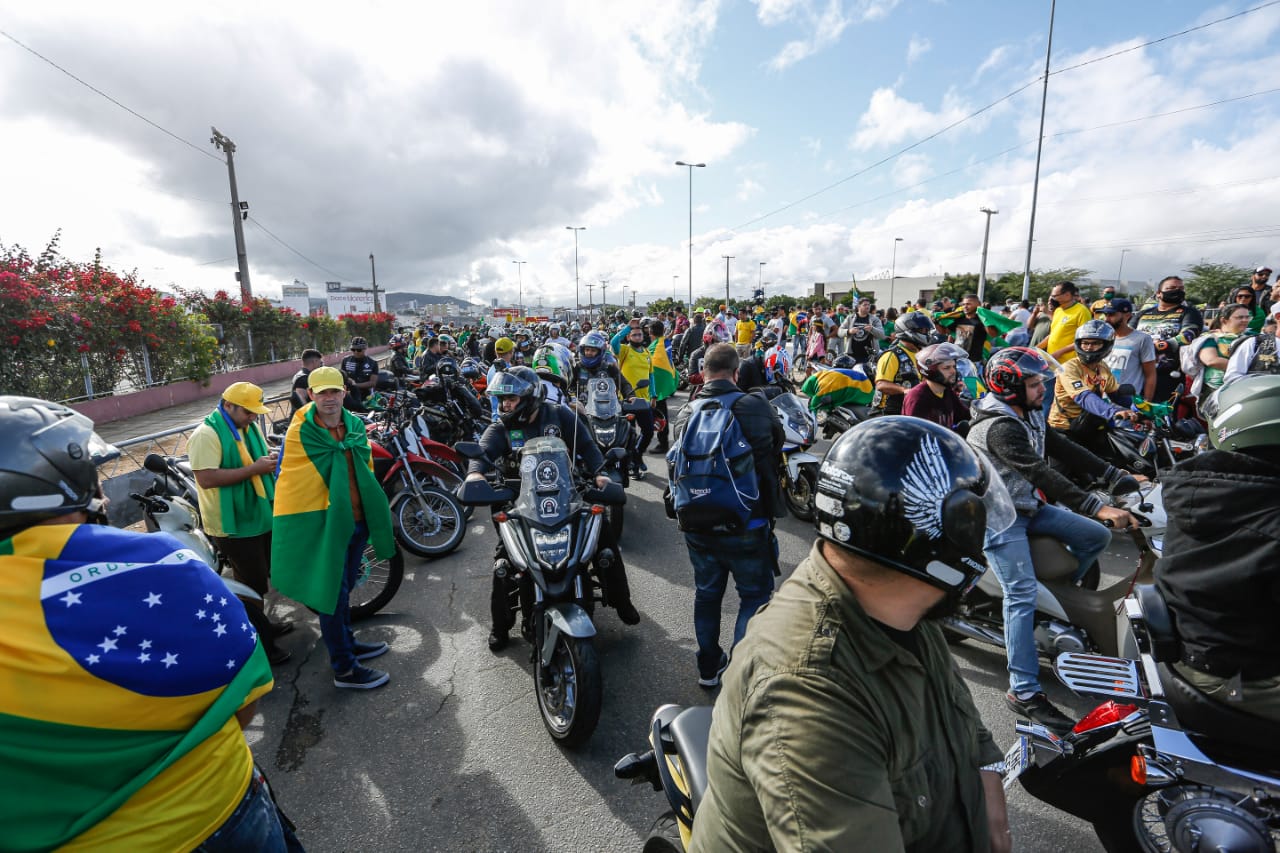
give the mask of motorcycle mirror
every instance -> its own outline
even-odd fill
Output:
[[[483,450],[477,442],[464,441],[457,443],[454,447],[455,451],[465,458],[470,459],[483,459],[485,455]]]
[[[507,487],[496,488],[486,480],[466,480],[456,489],[455,494],[461,504],[472,506],[491,506],[508,503],[516,498],[514,492]]]
[[[645,379],[643,380],[639,380],[636,384],[635,382],[634,388],[638,390],[646,388],[650,386],[650,380]]]
[[[170,471],[168,464],[163,457],[154,453],[146,455],[143,464],[144,469],[153,473],[161,475],[168,475]]]

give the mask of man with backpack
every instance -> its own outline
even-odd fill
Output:
[[[694,617],[700,687],[715,689],[729,660],[720,645],[721,605],[729,577],[733,577],[741,601],[734,631],[734,644],[743,638],[748,620],[771,597],[778,568],[778,544],[773,532],[774,519],[780,514],[778,467],[785,434],[771,406],[762,395],[743,393],[735,383],[740,358],[731,343],[717,343],[708,348],[703,365],[704,384],[699,399],[683,408],[675,428],[675,443],[668,457],[670,472],[670,512],[679,521],[694,570],[695,584]]]

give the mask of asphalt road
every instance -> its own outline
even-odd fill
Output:
[[[487,649],[489,580],[495,540],[484,509],[478,511],[459,550],[435,562],[409,557],[405,583],[387,609],[360,627],[361,637],[388,641],[393,651],[371,663],[391,673],[389,685],[370,692],[336,690],[314,617],[284,601],[275,602],[275,615],[292,615],[299,629],[281,640],[295,657],[276,670],[276,688],[262,700],[247,737],[308,850],[317,851],[638,851],[653,820],[667,808],[662,794],[614,779],[611,767],[621,755],[645,748],[649,716],[659,704],[706,704],[713,697],[698,686],[694,660],[692,572],[681,537],[661,509],[662,478],[652,475],[629,489],[623,546],[634,602],[644,616],[640,625],[628,628],[608,609],[597,609],[597,646],[604,674],[604,704],[600,725],[587,745],[573,752],[557,747],[543,727],[533,694],[529,647],[518,640],[497,656]],[[1009,804],[1017,851],[1100,851],[1089,826],[1043,805],[1015,786]],[[1003,748],[1012,742],[1014,718],[1001,701],[1007,682],[1002,651],[965,643],[954,652],[984,720]],[[784,577],[804,558],[815,536],[810,525],[787,517],[777,527]],[[1072,696],[1045,671],[1043,681],[1053,700],[1081,715],[1094,704]],[[1133,548],[1118,540],[1103,563],[1118,570],[1133,563]],[[737,602],[731,588],[725,599],[724,644],[728,648]],[[656,472],[660,457],[649,456]]]

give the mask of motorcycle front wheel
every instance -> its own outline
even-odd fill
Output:
[[[368,618],[382,609],[393,598],[402,582],[404,571],[404,553],[397,547],[394,554],[388,559],[377,558],[371,543],[365,548],[360,569],[349,595],[351,621],[358,621]]]
[[[421,496],[404,491],[391,507],[393,529],[398,542],[409,552],[421,557],[439,557],[451,552],[461,543],[466,531],[465,513],[461,505],[453,495],[443,489],[433,486],[421,489]]]
[[[801,466],[796,477],[788,482],[784,494],[788,508],[795,517],[803,521],[812,521],[815,514],[816,472],[811,464]]]
[[[540,653],[535,652],[535,692],[545,727],[553,738],[568,747],[575,747],[585,742],[597,727],[602,705],[602,678],[598,657],[591,638],[576,638],[561,634],[557,639],[550,664],[546,668],[542,665]]]

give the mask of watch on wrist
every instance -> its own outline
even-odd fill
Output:
[[[979,769],[980,771],[993,772],[998,774],[1003,778],[1006,772],[1006,763],[1002,758],[1002,760],[981,766]]]

